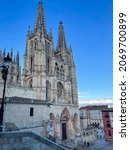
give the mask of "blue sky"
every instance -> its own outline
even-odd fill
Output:
[[[112,53],[113,55],[112,46],[112,0],[56,0],[43,0],[46,24],[48,32],[52,28],[55,46],[57,42],[58,30],[59,21],[62,20],[64,25],[65,33],[68,46],[71,44],[73,50],[76,67],[77,78],[78,86],[79,100],[81,101],[98,100],[112,99],[113,95],[112,90],[113,85],[112,82],[113,79],[112,74]],[[8,52],[13,46],[15,52],[19,49],[21,63],[22,63],[25,46],[27,30],[30,24],[32,31],[33,29],[38,4],[38,0],[1,0],[0,9],[0,49],[6,48]]]

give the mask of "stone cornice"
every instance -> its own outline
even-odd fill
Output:
[[[5,100],[6,105],[7,103],[14,104],[26,104],[39,105],[49,105],[47,106],[53,105],[51,103],[44,100],[39,100],[26,98],[18,97],[6,97]],[[1,97],[0,100],[0,104],[2,100],[2,99]]]

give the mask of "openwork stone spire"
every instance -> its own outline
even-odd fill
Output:
[[[58,35],[58,39],[57,48],[62,49],[67,49],[65,36],[64,31],[64,29],[62,21],[60,21],[59,26]]]
[[[10,56],[12,60],[13,58],[13,48],[11,48],[10,52]]]
[[[74,62],[72,49],[71,45],[70,44],[70,54],[71,58],[70,62],[72,64],[70,64],[72,68],[74,66]]]
[[[28,28],[27,38],[29,38],[31,32],[30,29],[30,24]]]
[[[18,64],[19,62],[19,52],[17,50],[16,61]]]
[[[40,0],[38,6],[38,8],[36,18],[34,29],[35,32],[39,31],[45,34],[46,34],[46,29],[44,16],[44,12],[42,4],[42,1]]]

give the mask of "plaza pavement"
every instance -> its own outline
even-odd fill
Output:
[[[79,145],[74,149],[77,150],[113,150],[113,146],[112,142],[107,142],[103,139],[97,139],[94,144],[88,147],[89,146],[85,146]]]
[[[85,147],[85,150],[113,150],[113,143],[111,142],[107,142],[103,139],[97,139],[94,144],[93,146],[89,147]]]

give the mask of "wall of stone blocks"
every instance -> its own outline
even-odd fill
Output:
[[[57,131],[61,137],[61,130],[60,117],[62,113],[65,108],[69,111],[70,115],[71,126],[73,126],[73,118],[75,113],[77,113],[78,117],[77,127],[78,127],[80,133],[80,125],[79,110],[77,106],[67,105],[50,105],[26,104],[22,104],[8,103],[5,105],[4,118],[4,122],[11,122],[15,124],[20,130],[27,131],[32,131],[37,134],[41,136],[46,136],[45,126],[47,121],[50,121],[50,113],[53,113],[55,117],[56,119],[57,123]],[[30,108],[34,108],[34,115],[32,116],[30,116]],[[59,118],[56,118],[58,116],[59,116]]]
[[[10,85],[9,85],[7,84],[6,86],[5,97],[14,97],[12,96],[27,98],[31,98],[35,99],[36,97],[34,93],[33,89],[29,88],[31,89],[23,87],[20,86]],[[0,98],[2,98],[3,94],[3,83],[0,83]]]
[[[0,150],[44,150],[42,149],[51,150],[65,150],[65,148],[56,144],[56,143],[50,141],[50,140],[43,138],[42,138],[38,136],[33,133],[29,132],[9,132],[11,133],[7,132],[9,133],[0,133]]]

